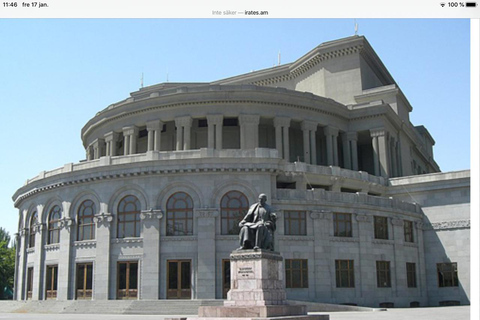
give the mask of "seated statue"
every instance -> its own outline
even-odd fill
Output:
[[[276,214],[272,212],[271,207],[266,202],[267,198],[265,194],[259,194],[259,202],[252,205],[243,219],[238,225],[241,229],[239,234],[240,246],[237,250],[250,249],[258,250],[259,249],[274,250],[273,234],[276,228]]]

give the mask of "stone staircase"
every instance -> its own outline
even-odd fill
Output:
[[[0,301],[0,313],[38,313],[61,314],[129,314],[158,315],[197,315],[199,306],[219,306],[223,305],[224,300],[70,300],[64,301],[50,300],[34,301],[31,300],[27,301]],[[351,306],[288,300],[289,304],[306,304],[308,312],[333,312],[364,311],[375,311],[380,309]]]

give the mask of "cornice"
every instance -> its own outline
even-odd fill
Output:
[[[272,166],[269,168],[249,168],[246,163],[245,166],[232,166],[225,168],[220,163],[218,167],[207,167],[191,169],[177,168],[173,168],[153,170],[152,169],[144,170],[137,168],[132,169],[132,171],[119,173],[103,172],[98,172],[96,176],[91,175],[89,178],[73,178],[69,180],[65,179],[61,181],[53,183],[40,187],[34,188],[14,198],[14,204],[17,208],[22,201],[30,197],[41,193],[59,189],[60,188],[105,180],[130,178],[133,177],[153,175],[172,174],[199,173],[211,173],[216,172],[221,173],[225,172],[229,173],[262,172],[276,173],[278,170],[277,166]],[[98,219],[94,222],[110,222],[113,221],[109,218],[105,221],[103,220],[106,216],[97,215],[94,219]]]
[[[217,105],[236,104],[257,104],[271,106],[269,105],[302,109],[336,117],[347,121],[346,111],[348,111],[345,106],[331,99],[323,97],[307,92],[300,92],[283,88],[275,88],[256,86],[229,85],[225,86],[210,86],[195,88],[190,92],[187,87],[183,90],[176,89],[175,91],[167,92],[163,95],[139,100],[131,99],[108,110],[99,113],[88,122],[82,129],[81,137],[84,137],[97,127],[113,121],[117,121],[124,118],[139,114],[157,111],[162,109],[193,106]],[[172,102],[166,101],[161,104],[155,104],[160,99],[160,101],[178,94],[194,94],[217,93],[223,97],[225,92],[235,91],[236,94],[245,94],[248,98],[242,99],[207,98],[206,100],[199,99],[191,101]],[[316,100],[315,106],[309,106],[304,104],[281,102],[277,101],[280,94],[286,94],[290,100],[294,97],[300,100],[305,99],[312,99]],[[265,101],[265,94],[272,94],[276,101]],[[323,110],[318,108],[318,103],[329,106],[332,110]],[[256,94],[260,95],[258,99],[252,99],[252,94]],[[138,109],[132,110],[124,110],[129,107],[135,107]],[[223,87],[216,90],[211,89],[217,87]],[[149,106],[144,103],[153,104]],[[111,113],[110,117],[107,113]]]
[[[278,252],[268,251],[261,249],[256,251],[254,250],[243,250],[233,251],[230,255],[230,261],[249,260],[257,260],[264,259],[281,261],[284,259],[283,258]]]

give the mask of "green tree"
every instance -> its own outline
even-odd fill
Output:
[[[9,233],[2,228],[0,228],[0,299],[6,299],[10,298],[9,293],[13,287],[14,278],[15,262],[15,247],[9,247],[10,239],[11,239]]]
[[[7,246],[9,244],[11,239],[9,234],[4,228],[0,227],[0,242],[6,242]]]

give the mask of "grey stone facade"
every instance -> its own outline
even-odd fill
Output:
[[[230,197],[253,204],[259,193],[265,193],[278,215],[275,249],[282,253],[291,276],[286,289],[288,299],[376,306],[391,303],[399,307],[436,305],[452,303],[469,304],[469,187],[470,171],[441,173],[433,158],[434,140],[423,126],[413,126],[409,120],[410,104],[365,38],[356,36],[322,44],[292,63],[210,83],[165,83],[141,89],[123,101],[113,104],[96,114],[82,129],[82,139],[86,152],[86,160],[41,173],[28,181],[12,196],[20,215],[15,286],[15,299],[77,299],[83,280],[90,299],[101,300],[123,298],[146,299],[186,298],[195,299],[224,299],[225,268],[232,250],[238,247],[237,236],[228,233],[230,207],[224,205]],[[87,202],[92,204],[92,222],[85,223],[95,229],[95,235],[86,240],[79,216]],[[438,263],[450,267],[455,263],[458,284],[442,276],[443,286],[439,286]],[[121,291],[123,274],[128,274],[131,287]],[[57,205],[62,217],[53,222],[50,213]],[[92,273],[80,278],[79,266],[85,266]],[[177,280],[187,288],[172,289]],[[32,223],[33,213],[38,214],[38,223]],[[173,272],[179,272],[179,279],[173,280]]]

